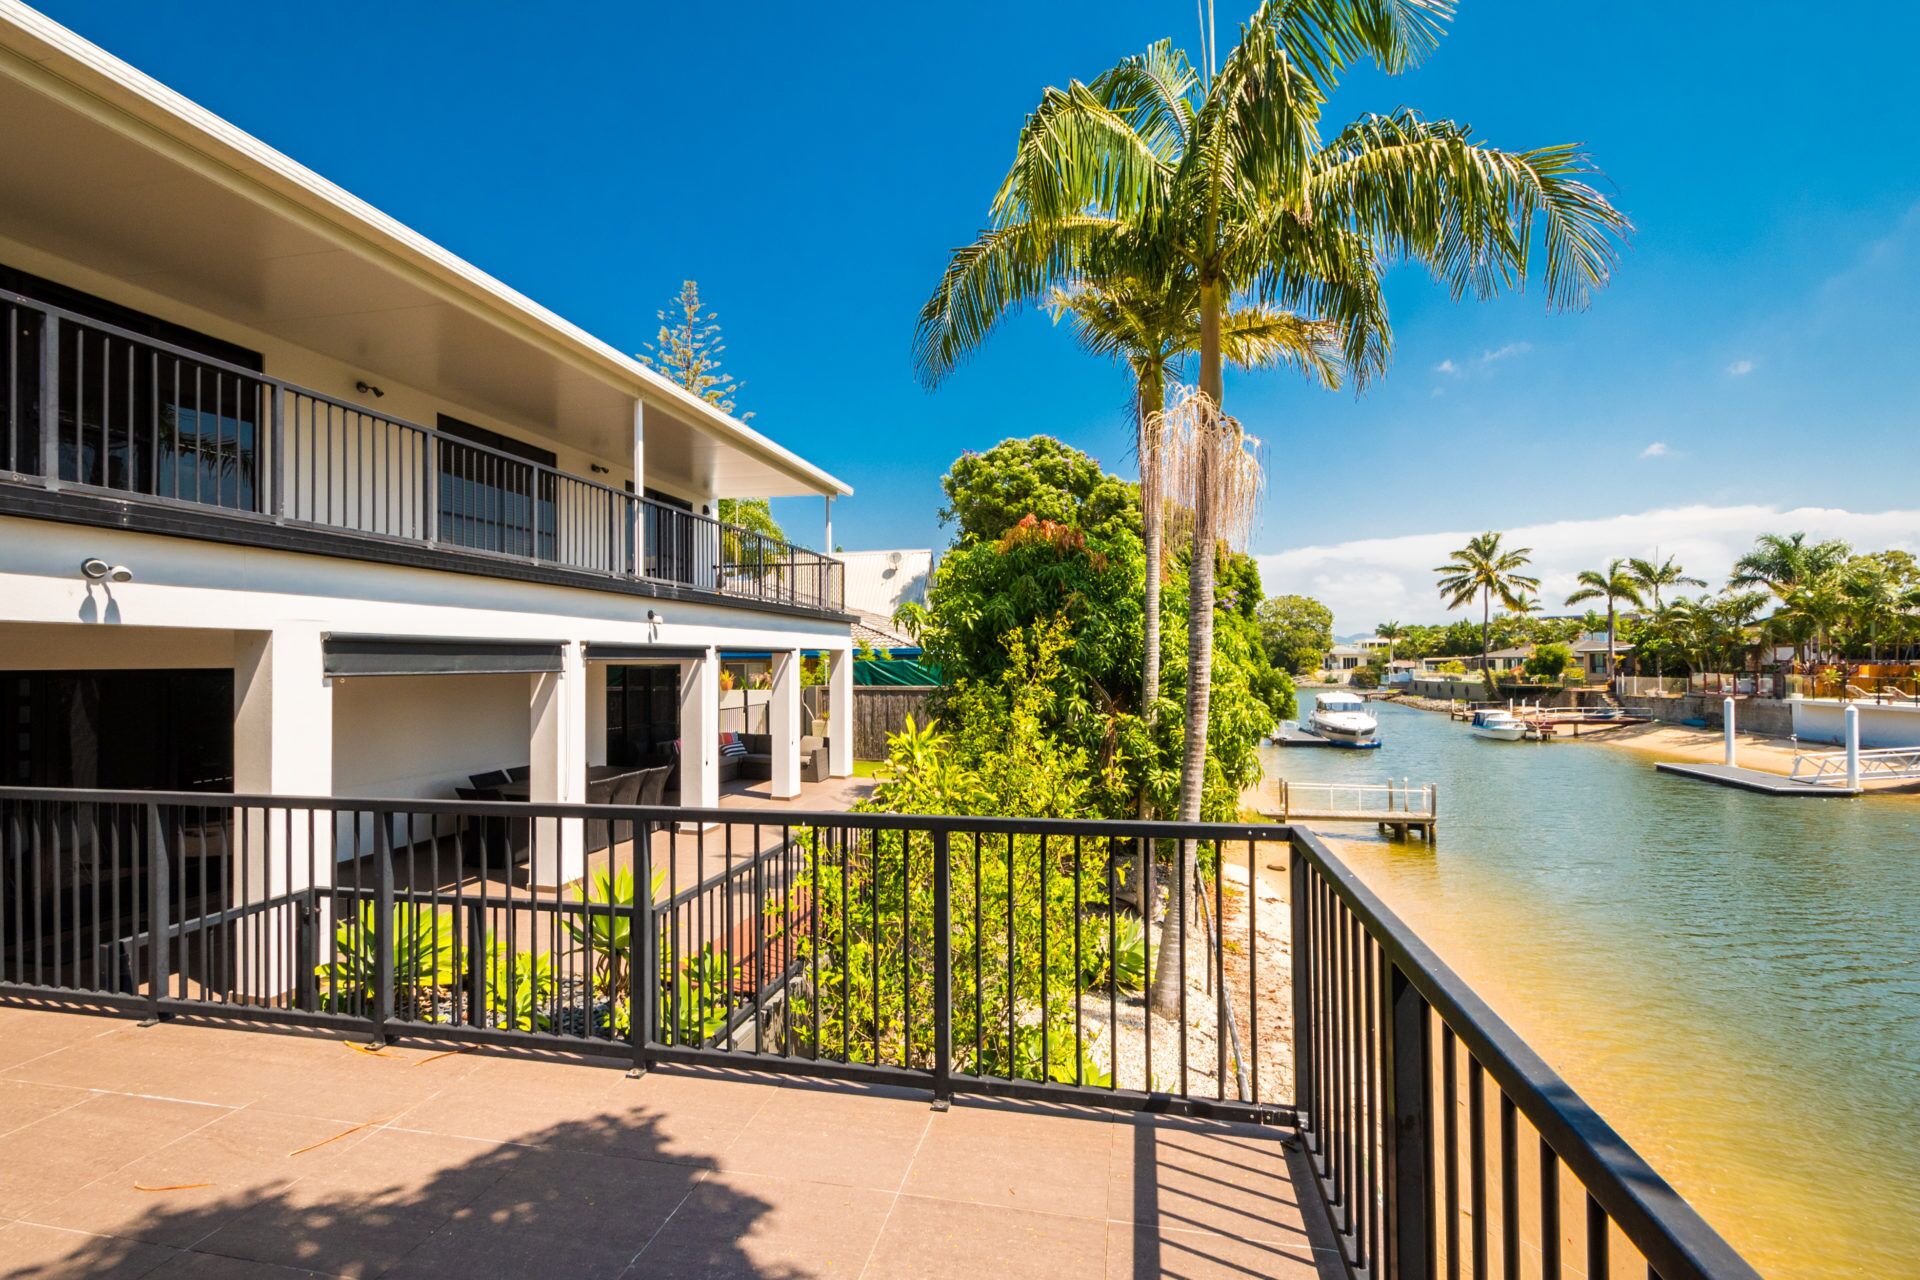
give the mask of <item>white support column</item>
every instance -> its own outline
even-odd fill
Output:
[[[646,473],[645,450],[645,423],[646,413],[644,403],[636,398],[634,405],[632,440],[632,466],[635,501],[632,505],[632,571],[635,577],[645,576],[646,557],[645,538],[645,479]]]
[[[604,662],[585,663],[585,721],[586,727],[585,760],[588,766],[606,765],[608,750],[607,734],[608,684],[609,664]]]
[[[1858,791],[1860,786],[1860,731],[1858,706],[1848,705],[1844,711],[1845,724],[1846,784],[1849,790]]]
[[[799,797],[801,781],[801,765],[800,754],[802,710],[800,692],[801,657],[799,650],[776,650],[771,653],[771,690],[769,708],[769,727],[772,759],[770,793],[774,799],[790,799]]]
[[[322,635],[317,623],[302,623],[236,636],[234,678],[234,787],[236,794],[305,797],[333,794],[333,689],[325,674]],[[337,856],[332,816],[315,812],[310,828],[305,813],[289,817],[270,808],[246,810],[244,830],[237,830],[228,904],[240,907],[311,887],[332,885]],[[320,917],[310,925],[322,953],[302,955],[293,949],[301,933],[297,921],[278,909],[255,914],[234,929],[234,974],[243,975],[235,994],[268,997],[289,992],[315,963],[326,962],[325,941],[333,935],[324,900]]]
[[[824,531],[823,542],[820,549],[822,554],[830,556],[834,554],[833,525],[833,514],[832,509],[833,495],[827,493],[824,497]]]
[[[530,678],[530,799],[536,803],[584,804],[587,755],[587,679],[583,645],[576,640],[562,646],[562,670],[556,673],[541,673]],[[557,819],[546,818],[533,821],[532,881],[539,886],[558,886],[578,880],[585,874],[584,825],[579,818]]]
[[[1723,700],[1723,715],[1725,758],[1725,764],[1730,767],[1736,766],[1736,703],[1734,698],[1730,697]]]
[[[828,732],[829,761],[827,770],[832,777],[852,777],[854,757],[854,716],[853,651],[849,649],[832,650],[829,657]]]
[[[704,658],[680,662],[680,763],[679,804],[687,808],[717,808],[719,800],[719,708],[718,657],[714,650],[708,649]]]

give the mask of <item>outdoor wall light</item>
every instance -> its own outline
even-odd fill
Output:
[[[372,385],[362,380],[355,383],[355,390],[363,394],[370,394],[376,398],[383,398],[385,392],[377,386]]]
[[[662,620],[661,616],[656,610],[649,609],[646,615],[646,620],[651,624],[659,624]]]
[[[121,583],[131,581],[134,575],[131,569],[124,565],[113,565],[100,558],[94,557],[84,560],[81,569],[82,574],[88,581],[107,581]]]
[[[590,463],[590,470],[592,474],[610,474],[610,468],[604,465],[596,463]]]

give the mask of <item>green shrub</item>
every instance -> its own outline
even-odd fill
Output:
[[[453,979],[453,930],[450,916],[417,904],[396,904],[389,927],[382,930],[376,906],[363,902],[356,913],[336,924],[334,953],[337,959],[316,967],[325,1009],[365,1017],[373,1012],[379,959],[383,946],[391,949],[393,983],[396,1009],[409,997],[416,1001],[450,985]]]

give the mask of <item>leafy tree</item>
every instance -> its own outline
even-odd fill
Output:
[[[957,523],[959,541],[997,541],[1029,515],[1039,521],[1076,527],[1094,537],[1107,538],[1126,530],[1138,536],[1138,504],[1135,490],[1117,477],[1107,474],[1091,456],[1045,435],[1004,441],[982,454],[969,453],[957,459],[941,482],[947,503],[939,513],[942,522]]]
[[[1661,593],[1663,588],[1679,586],[1707,587],[1706,581],[1686,574],[1674,557],[1670,556],[1663,561],[1634,558],[1627,561],[1628,569],[1634,583],[1647,593],[1654,609],[1661,607]]]
[[[788,541],[784,531],[772,513],[769,500],[765,498],[720,498],[717,505],[717,518],[722,522],[777,541]]]
[[[1433,570],[1440,576],[1439,591],[1452,609],[1470,604],[1477,595],[1483,603],[1481,642],[1482,669],[1487,670],[1487,655],[1490,651],[1491,600],[1497,596],[1508,609],[1518,609],[1524,589],[1538,589],[1539,580],[1518,572],[1529,564],[1530,548],[1509,549],[1501,547],[1501,534],[1492,531],[1472,537],[1466,546],[1453,552],[1448,563]]]
[[[1616,656],[1617,604],[1622,600],[1641,608],[1644,604],[1639,592],[1640,586],[1647,581],[1617,558],[1610,561],[1604,570],[1582,570],[1577,576],[1578,590],[1566,597],[1565,604],[1572,605],[1589,600],[1604,598],[1607,602],[1606,629],[1608,639],[1607,672],[1609,679],[1616,673]]]
[[[668,308],[656,312],[661,324],[655,340],[645,344],[645,350],[636,355],[641,362],[726,413],[734,413],[734,397],[744,384],[723,371],[720,358],[726,350],[716,312],[706,310],[700,298],[696,280],[686,280]],[[750,411],[739,415],[742,422],[755,416]]]
[[[1549,642],[1536,645],[1533,652],[1523,664],[1526,673],[1535,677],[1548,680],[1558,680],[1574,662],[1574,655],[1570,646],[1561,642]]]
[[[1267,599],[1258,606],[1257,615],[1264,647],[1272,666],[1298,676],[1316,672],[1324,668],[1326,656],[1333,644],[1333,615],[1325,605],[1309,596],[1286,594]]]

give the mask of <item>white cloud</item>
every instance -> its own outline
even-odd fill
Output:
[[[1803,507],[1790,509],[1755,504],[1736,506],[1690,506],[1591,519],[1548,522],[1504,531],[1507,545],[1533,548],[1531,573],[1543,579],[1539,595],[1546,613],[1560,612],[1580,570],[1597,567],[1613,556],[1674,556],[1690,573],[1718,585],[1759,533],[1803,531],[1816,538],[1840,537],[1863,549],[1899,548],[1920,552],[1920,509],[1861,514],[1841,509]],[[1434,587],[1433,569],[1480,529],[1475,528],[1298,548],[1257,557],[1264,587],[1269,594],[1292,592],[1315,596],[1335,611],[1337,633],[1370,628],[1386,618],[1415,622],[1442,621],[1448,615]]]
[[[1435,371],[1442,374],[1453,375],[1459,372],[1459,368],[1452,359],[1445,359],[1435,367]]]
[[[1642,450],[1639,456],[1643,459],[1656,458],[1668,456],[1671,451],[1667,443],[1656,441],[1651,443]]]
[[[1489,365],[1512,357],[1530,352],[1532,348],[1530,343],[1521,341],[1506,344],[1496,349],[1488,350],[1481,355],[1480,360],[1481,365]]]
[[[1726,373],[1733,377],[1743,377],[1754,371],[1756,364],[1752,359],[1737,359],[1727,366]]]

